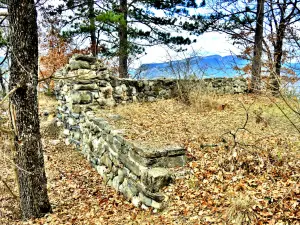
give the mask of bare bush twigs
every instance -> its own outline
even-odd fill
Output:
[[[287,112],[283,112],[285,111],[280,107],[278,103],[271,98],[269,98],[276,106],[281,112],[290,123],[298,132],[299,134],[300,132],[300,130],[292,120],[286,113]],[[289,104],[288,107],[290,107]]]
[[[235,148],[237,145],[242,144],[237,141],[238,136],[238,132],[242,130],[246,131],[250,133],[252,132],[247,129],[246,128],[247,125],[249,120],[249,111],[250,107],[254,104],[254,101],[252,102],[248,108],[246,108],[246,106],[239,100],[237,100],[241,105],[245,111],[245,113],[246,117],[242,127],[238,127],[233,133],[233,131],[229,131],[223,134],[222,137],[228,134],[233,138],[234,143],[232,148]],[[225,138],[224,140],[223,138],[224,142],[226,142]]]

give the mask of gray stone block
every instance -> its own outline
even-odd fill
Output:
[[[162,202],[166,200],[167,198],[167,196],[161,193],[157,192],[151,192],[148,190],[147,189],[144,184],[140,182],[136,182],[136,186],[139,192],[141,192],[146,196],[158,202]]]
[[[129,200],[131,199],[138,194],[136,187],[132,186],[132,184],[129,184],[128,179],[125,178],[123,183],[122,184],[121,186],[120,184],[119,191],[124,194],[125,197]]]
[[[145,148],[141,146],[134,145],[133,148],[134,151],[142,157],[147,158],[156,158],[170,156],[184,155],[186,151],[183,147],[176,147],[178,146],[172,147],[172,146],[164,148],[159,149],[155,149]]]
[[[74,61],[76,60],[72,60],[71,62],[70,60],[69,66],[71,70],[86,69],[90,69],[91,67],[89,62],[78,60]]]
[[[103,155],[100,159],[101,164],[104,164],[106,167],[107,165],[107,167],[111,172],[112,166],[112,162],[109,157],[107,153],[103,154]]]
[[[139,197],[138,196],[134,196],[131,201],[134,206],[136,207],[140,207],[141,205],[141,201]]]
[[[122,169],[118,169],[118,176],[120,183],[123,183],[125,176],[125,174],[123,170]]]
[[[124,165],[126,165],[127,168],[133,173],[137,176],[141,176],[141,175],[147,168],[143,166],[137,162],[132,159],[132,158],[127,155],[123,154],[121,154],[120,153],[119,158]]]
[[[133,195],[134,196],[136,196],[138,193],[137,185],[136,182],[130,179],[129,178],[127,183],[128,187]]]
[[[92,102],[93,101],[93,97],[91,93],[86,91],[83,91],[79,92],[73,92],[70,96],[72,100],[72,103],[75,104],[88,104]]]
[[[118,191],[119,189],[120,181],[118,176],[114,177],[112,181],[112,185],[114,188],[114,189]]]
[[[143,173],[141,179],[146,188],[151,192],[158,192],[161,188],[166,186],[169,185],[170,182],[172,182],[172,178],[171,175],[167,169],[163,168],[152,168]]]
[[[147,197],[142,193],[139,193],[139,198],[141,202],[147,206],[151,206],[152,204],[152,199],[151,199]]]
[[[93,83],[91,84],[75,84],[73,88],[75,90],[97,90],[100,88],[96,85],[98,84]]]
[[[99,174],[103,177],[105,176],[103,175],[107,173],[107,168],[104,166],[97,166],[96,169]]]
[[[157,202],[153,200],[151,202],[151,207],[153,207],[155,209],[162,209],[166,207],[166,203],[164,202]]]
[[[96,57],[91,56],[87,55],[85,55],[79,54],[81,55],[76,55],[71,58],[76,60],[76,61],[80,60],[81,61],[85,61],[91,63],[95,63],[96,61]]]

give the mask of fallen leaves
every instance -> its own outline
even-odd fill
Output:
[[[170,198],[168,206],[163,212],[153,213],[152,209],[144,210],[136,208],[113,189],[104,185],[100,176],[89,164],[80,153],[57,138],[44,136],[44,143],[49,195],[54,212],[42,218],[24,222],[17,219],[16,204],[0,186],[0,224],[7,224],[114,224],[236,224],[240,219],[259,224],[298,224],[300,216],[299,149],[299,134],[295,133],[279,115],[273,116],[269,126],[261,130],[261,124],[256,124],[254,114],[250,112],[252,116],[247,127],[251,132],[238,133],[238,138],[246,146],[238,146],[233,149],[233,142],[229,139],[222,141],[221,135],[227,131],[234,130],[242,124],[245,118],[244,112],[234,100],[228,97],[225,109],[206,112],[197,112],[174,100],[170,100],[147,104],[138,104],[114,108],[114,114],[121,114],[122,119],[110,122],[118,128],[124,129],[126,137],[148,145],[164,146],[166,144],[183,144],[187,149],[187,154],[190,161],[185,168],[174,168],[179,178],[172,184],[163,190]],[[1,167],[0,171],[9,177],[13,177],[12,165],[7,168]],[[254,99],[243,97],[245,104],[252,104]],[[261,100],[254,107],[264,105],[265,101]],[[43,126],[47,125],[46,121],[42,121]],[[12,178],[9,183],[14,186]],[[269,111],[273,109],[267,105]],[[227,219],[232,215],[232,220]]]

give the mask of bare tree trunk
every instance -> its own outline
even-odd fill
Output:
[[[0,83],[2,91],[3,96],[7,95],[6,94],[6,90],[3,80],[4,73],[3,75],[1,69],[0,70]]]
[[[36,21],[37,17],[34,0],[8,0],[9,24],[10,28],[11,60],[9,88],[11,90],[17,88],[10,98],[11,104],[11,114],[12,124],[15,134],[15,138],[14,142],[16,151],[15,162],[17,166],[17,170],[20,198],[20,202],[23,218],[26,219],[34,217],[41,217],[52,210],[47,193],[47,181],[45,173],[44,164],[43,151],[41,141],[40,127],[38,114],[37,93],[38,69],[38,40],[37,25]]]
[[[128,77],[128,43],[127,24],[127,9],[128,11],[127,4],[127,0],[120,0],[120,12],[123,14],[123,18],[125,20],[121,22],[119,26],[119,75],[121,78],[125,78]]]
[[[261,91],[261,87],[262,83],[261,78],[261,71],[262,63],[261,59],[262,53],[263,33],[263,29],[264,11],[264,4],[265,0],[258,0],[257,3],[256,24],[255,35],[254,52],[252,64],[251,88],[250,92],[257,92],[257,93]]]
[[[276,96],[277,95],[279,94],[280,86],[280,79],[282,63],[283,49],[283,41],[285,33],[286,25],[285,26],[285,21],[280,21],[280,22],[276,35],[276,42],[274,48],[274,55],[275,71],[272,71],[271,78],[271,88],[272,94]]]
[[[94,0],[88,0],[89,14],[90,29],[91,45],[91,49],[93,56],[97,56],[97,43],[96,36],[95,19],[94,4]]]

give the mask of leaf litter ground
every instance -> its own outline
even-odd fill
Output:
[[[56,101],[49,99],[40,102],[40,111],[47,110],[51,112],[49,117],[41,116],[43,133],[43,139],[49,195],[54,212],[40,219],[23,222],[19,220],[17,203],[1,183],[0,188],[0,224],[299,224],[300,187],[299,182],[299,133],[282,113],[275,103],[281,108],[297,127],[299,119],[283,102],[276,99],[252,96],[239,95],[218,97],[217,105],[210,107],[188,106],[175,100],[167,100],[150,103],[135,104],[117,107],[110,110],[100,110],[97,115],[106,117],[113,126],[123,132],[123,136],[145,147],[161,147],[169,145],[183,145],[187,150],[189,161],[186,167],[178,170],[185,171],[180,178],[163,190],[170,196],[169,205],[165,210],[155,213],[150,210],[137,209],[121,195],[111,188],[104,185],[101,178],[80,153],[70,146],[66,146],[57,136],[58,131],[50,132],[51,117]],[[9,160],[9,143],[3,134],[1,135],[4,156],[1,160],[1,173],[15,193],[16,187],[14,180],[13,165]],[[297,109],[297,105],[292,106]]]

